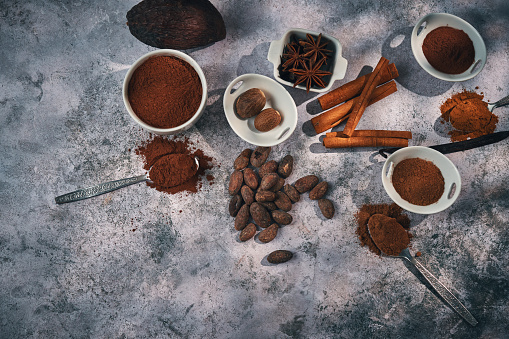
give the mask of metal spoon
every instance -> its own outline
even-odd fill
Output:
[[[103,194],[137,183],[144,182],[151,179],[149,177],[150,169],[147,174],[138,176],[131,177],[113,181],[103,183],[90,187],[78,190],[59,196],[55,198],[56,203],[59,204],[67,203],[81,200],[86,199]],[[194,157],[196,165],[196,172],[199,168],[199,161],[198,157]],[[151,168],[157,163],[156,162]]]
[[[494,103],[490,104],[488,104],[488,110],[492,112],[495,108],[505,106],[509,104],[509,95],[501,99]]]
[[[478,322],[460,301],[430,272],[418,261],[411,255],[408,248],[404,248],[397,256],[388,255],[381,251],[381,253],[385,256],[396,258],[402,258],[407,260],[414,265],[414,266],[424,277],[435,290],[451,308],[457,312],[460,316],[472,326],[476,326]],[[368,222],[368,231],[373,242],[378,249],[381,247],[377,245],[375,241],[371,235],[371,231]]]

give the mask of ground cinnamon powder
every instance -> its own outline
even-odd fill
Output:
[[[128,86],[128,99],[135,114],[143,121],[149,125],[158,128],[171,128],[179,126],[191,119],[198,109],[201,103],[203,90],[199,76],[192,66],[180,58],[169,56],[156,56],[148,59],[134,71]]]
[[[475,49],[472,41],[464,31],[450,27],[445,26],[434,29],[427,34],[423,42],[422,48],[424,55],[430,64],[438,71],[449,74],[460,74],[466,71],[474,63],[475,57]]]
[[[443,120],[450,123],[454,129],[448,133],[451,137],[451,141],[460,141],[478,137],[484,135],[493,133],[498,122],[498,117],[487,109],[488,104],[483,101],[484,95],[465,90],[455,94],[444,102],[440,108]]]
[[[444,193],[445,185],[444,179],[440,170],[433,162],[418,158],[411,158],[409,159],[404,159],[395,166],[392,177],[392,183],[397,193],[405,200],[415,205],[426,206],[434,203],[438,201]]]
[[[141,155],[144,161],[144,169],[149,171],[154,164],[161,158],[171,154],[178,155],[185,155],[193,160],[195,156],[198,157],[200,165],[198,171],[182,184],[172,187],[165,187],[165,184],[161,185],[157,179],[157,182],[147,181],[147,185],[160,191],[172,194],[180,192],[189,192],[193,193],[198,191],[202,186],[205,177],[211,185],[214,178],[212,174],[207,172],[213,168],[212,158],[205,155],[202,150],[194,148],[192,143],[186,138],[180,140],[175,138],[171,139],[161,136],[157,136],[152,139],[147,140],[144,144],[135,150],[136,154]],[[175,163],[182,160],[178,157],[168,157],[166,165],[162,164],[162,171],[165,167],[168,173],[171,169],[180,167],[180,165]],[[187,167],[190,172],[194,168]],[[163,183],[165,179],[160,179]],[[152,170],[149,175],[152,176]]]
[[[356,235],[357,234],[362,246],[367,246],[370,251],[380,256],[381,252],[380,249],[375,245],[369,233],[368,226],[368,222],[373,215],[380,214],[394,219],[406,230],[409,240],[413,237],[408,231],[410,224],[410,220],[407,215],[402,213],[403,209],[394,203],[390,204],[367,204],[362,206],[355,216],[357,223]]]

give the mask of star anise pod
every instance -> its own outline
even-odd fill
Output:
[[[325,58],[325,59],[329,57],[328,53],[332,53],[332,50],[325,49],[329,42],[327,41],[322,44],[321,43],[322,34],[319,34],[316,41],[311,34],[306,34],[307,41],[305,40],[299,40],[299,44],[304,47],[305,54],[303,56],[308,58],[314,63],[317,59],[321,58]],[[325,61],[326,64],[326,60]]]
[[[300,84],[304,82],[306,83],[306,89],[308,93],[313,84],[313,83],[325,89],[326,85],[321,78],[327,75],[331,75],[332,73],[327,71],[321,70],[320,71],[320,67],[325,63],[325,58],[322,58],[321,60],[314,64],[309,59],[309,66],[304,63],[304,69],[291,69],[290,72],[292,72],[299,77],[297,79],[295,82],[293,88]]]
[[[291,42],[286,45],[286,53],[283,53],[283,58],[286,59],[282,66],[283,71],[287,71],[290,68],[302,68],[305,63],[306,58],[303,57],[300,50],[300,46],[295,43]]]

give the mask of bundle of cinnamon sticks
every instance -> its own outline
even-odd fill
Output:
[[[329,110],[311,119],[312,124],[317,134],[321,133],[334,127],[347,120],[344,130],[340,132],[327,133],[323,141],[324,146],[329,148],[348,147],[401,147],[408,146],[408,140],[412,137],[411,132],[403,131],[369,130],[355,130],[366,107],[379,101],[398,90],[394,79],[399,75],[395,65],[390,63],[387,59],[382,57],[373,71],[365,76],[356,79],[318,98],[318,102],[323,110]]]

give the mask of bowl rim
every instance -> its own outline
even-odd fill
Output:
[[[461,190],[461,177],[457,168],[452,161],[440,152],[431,148],[423,146],[409,146],[398,150],[390,155],[386,160],[382,169],[382,183],[386,192],[395,203],[404,209],[417,214],[432,214],[440,212],[450,207],[457,199]],[[440,200],[432,204],[424,206],[415,205],[403,199],[395,190],[392,184],[392,172],[389,179],[386,175],[390,165],[394,163],[392,160],[396,157],[406,155],[406,153],[410,153],[401,160],[412,158],[428,158],[424,160],[432,161],[431,157],[444,160],[451,171],[457,182],[454,194],[450,199],[444,201],[443,197],[448,195],[448,187],[446,187]],[[430,155],[429,157],[423,156],[422,153],[426,153]],[[435,163],[437,167],[439,166]]]
[[[320,34],[334,44],[336,49],[336,57],[332,60],[334,63],[333,70],[329,84],[324,88],[310,88],[310,92],[323,93],[328,91],[333,85],[335,81],[344,79],[348,65],[348,61],[342,55],[343,46],[338,39],[326,33],[322,33],[302,28],[290,28],[282,35],[281,39],[277,40],[271,41],[267,57],[267,60],[273,64],[273,77],[280,83],[290,87],[299,89],[306,90],[306,87],[300,84],[294,87],[294,83],[282,79],[279,75],[278,68],[281,63],[280,57],[284,49],[285,42],[291,34],[295,32],[305,34],[309,34],[317,36]]]
[[[438,79],[451,82],[459,82],[471,79],[480,73],[486,64],[487,58],[486,46],[482,37],[478,31],[469,23],[465,20],[452,14],[446,13],[428,13],[418,20],[412,31],[411,38],[411,47],[414,57],[420,66],[429,74]],[[459,25],[453,25],[447,24],[447,26],[463,30],[470,38],[475,43],[476,41],[480,48],[475,48],[476,56],[480,54],[479,59],[475,60],[473,64],[464,72],[459,74],[448,74],[437,70],[427,62],[427,60],[424,55],[421,58],[422,47],[422,43],[418,43],[418,38],[423,40],[424,38],[430,32],[428,32],[421,38],[421,34],[417,35],[419,29],[425,21],[432,17],[446,20],[451,19]],[[465,28],[473,34],[471,34],[463,29]],[[477,68],[473,73],[472,71],[476,66]],[[426,61],[422,60],[423,57]]]
[[[230,128],[235,132],[235,134],[245,141],[256,146],[268,147],[272,147],[282,143],[289,139],[295,130],[298,122],[298,112],[297,107],[293,98],[287,90],[282,85],[271,78],[266,76],[254,73],[247,73],[239,76],[230,82],[225,91],[223,97],[223,109]],[[262,81],[269,82],[273,84],[284,93],[286,94],[295,114],[295,118],[293,124],[289,128],[288,132],[279,139],[275,143],[271,142],[261,143],[250,140],[241,133],[239,133],[233,124],[232,119],[234,117],[238,119],[233,112],[233,116],[229,112],[229,105],[227,105],[226,100],[228,100],[228,96],[232,96],[237,97],[249,89],[254,88],[254,87],[245,88],[242,92],[236,91],[232,94],[230,94],[233,86],[242,81],[244,82],[246,78],[257,78]]]
[[[159,49],[145,54],[138,58],[130,67],[124,78],[122,93],[124,104],[130,116],[142,127],[150,132],[157,134],[174,134],[185,130],[193,126],[203,113],[207,99],[207,92],[208,94],[206,79],[202,69],[194,59],[185,53],[171,49]],[[152,126],[146,123],[139,118],[131,107],[128,96],[128,86],[133,73],[136,69],[148,59],[155,56],[172,56],[180,58],[190,64],[197,73],[200,79],[202,87],[202,96],[200,104],[197,110],[189,120],[178,126],[170,128],[160,128]]]

